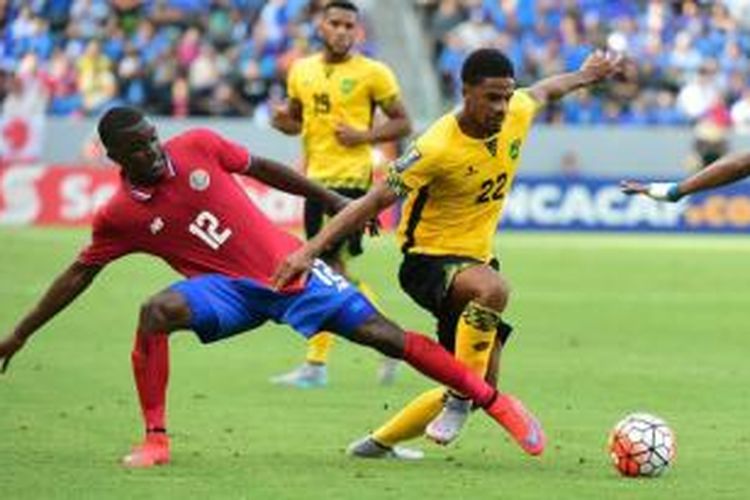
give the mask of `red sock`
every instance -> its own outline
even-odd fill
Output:
[[[131,354],[132,366],[140,403],[141,409],[147,432],[156,430],[161,431],[165,430],[165,414],[166,392],[169,375],[169,342],[168,335],[143,335],[138,333],[135,340],[135,344]]]
[[[468,396],[481,407],[485,407],[491,403],[498,392],[483,379],[472,372],[439,344],[423,335],[411,332],[405,332],[405,341],[403,359],[413,367],[425,375],[442,384],[460,393]]]

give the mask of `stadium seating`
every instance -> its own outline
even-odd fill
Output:
[[[46,89],[46,113],[61,116],[94,116],[115,103],[138,105],[153,113],[178,117],[190,115],[235,116],[266,115],[266,103],[283,92],[283,79],[290,62],[316,48],[315,16],[324,0],[51,0],[26,2],[10,0],[1,21],[4,27],[0,43],[0,101],[13,87],[3,83],[11,72]],[[702,0],[412,0],[411,7],[419,10],[428,41],[433,44],[434,64],[446,102],[452,102],[460,88],[456,76],[467,51],[484,44],[503,48],[515,62],[522,85],[557,72],[575,69],[594,46],[626,51],[639,65],[624,81],[604,91],[584,92],[548,110],[541,120],[554,124],[683,125],[708,119],[720,126],[733,123],[739,131],[750,130],[749,58],[750,50],[750,11],[743,0],[706,1]]]
[[[739,127],[748,127],[748,55],[750,51],[750,10],[745,2],[738,0],[715,1],[607,0],[415,0],[415,5],[421,10],[424,26],[434,42],[435,66],[440,74],[445,98],[450,99],[460,90],[457,84],[458,71],[466,53],[480,45],[492,45],[500,48],[510,55],[518,70],[518,80],[524,85],[558,72],[576,69],[593,47],[604,47],[625,52],[639,65],[627,81],[615,86],[606,93],[583,93],[550,110],[543,119],[552,123],[641,125],[676,125],[692,123],[707,117],[720,126],[731,113]]]

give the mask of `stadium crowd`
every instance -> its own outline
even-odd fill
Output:
[[[495,46],[505,51],[515,63],[521,83],[534,81],[557,72],[576,69],[593,47],[605,47],[626,52],[637,64],[638,69],[609,91],[582,92],[553,109],[544,117],[547,122],[580,124],[677,125],[707,120],[721,128],[733,124],[743,131],[750,131],[750,69],[748,57],[750,53],[750,2],[746,0],[705,1],[696,0],[414,0],[423,15],[424,25],[434,40],[434,56],[446,98],[451,99],[459,90],[458,71],[466,53],[479,46]]]
[[[46,110],[51,115],[96,115],[115,104],[135,105],[153,113],[178,117],[187,115],[250,116],[273,95],[282,92],[282,79],[291,61],[313,48],[315,43],[315,17],[324,1],[302,0],[0,0],[0,24],[3,34],[0,40],[0,66],[6,84],[1,86],[6,94],[20,96],[24,86],[37,86],[31,94],[39,97],[39,91],[46,91]]]
[[[113,104],[130,104],[161,115],[266,116],[266,103],[283,92],[283,78],[292,60],[316,48],[315,19],[323,0],[0,0],[0,79],[1,98],[7,107],[45,108],[52,115],[96,115]],[[481,45],[496,46],[509,54],[516,65],[521,84],[576,67],[595,46],[625,51],[637,62],[628,78],[607,90],[584,91],[548,111],[542,119],[552,123],[645,125],[682,125],[709,120],[712,125],[750,133],[750,0],[412,0],[422,16],[426,31],[434,42],[434,56],[445,99],[451,102],[459,92],[458,71],[467,52]]]

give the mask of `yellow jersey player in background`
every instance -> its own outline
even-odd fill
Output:
[[[397,140],[410,133],[410,120],[400,98],[400,90],[394,74],[385,64],[356,53],[354,47],[358,26],[358,9],[352,2],[337,0],[325,4],[319,31],[323,44],[322,51],[296,61],[290,69],[287,80],[287,102],[273,109],[272,126],[287,134],[302,134],[305,168],[308,177],[350,198],[358,198],[364,195],[372,185],[374,163],[373,144]],[[304,388],[322,386],[327,383],[326,364],[333,339],[330,333],[322,332],[309,340],[305,364],[289,373],[271,378],[276,383]],[[339,273],[346,274],[345,259],[362,253],[362,232],[329,244],[321,257]],[[325,213],[323,205],[315,201],[306,201],[304,212],[305,231],[309,239],[318,233],[323,225]],[[380,374],[381,382],[388,383],[393,377],[396,361],[384,359]],[[348,276],[372,300],[372,294],[364,283]],[[383,123],[374,126],[373,121],[378,108],[385,116]]]
[[[589,56],[578,71],[549,77],[526,89],[516,89],[512,62],[497,49],[479,49],[470,54],[462,67],[463,105],[460,110],[446,114],[431,125],[390,168],[387,181],[375,187],[364,197],[352,203],[331,220],[324,230],[288,258],[275,274],[277,286],[307,269],[315,257],[333,241],[357,227],[385,208],[404,197],[398,239],[404,255],[399,274],[401,286],[417,303],[436,317],[439,340],[476,373],[496,383],[500,352],[512,329],[500,319],[509,301],[510,286],[499,270],[499,263],[493,255],[493,241],[506,199],[509,193],[527,135],[537,112],[548,103],[580,88],[594,84],[621,73],[623,64],[621,57],[598,51]],[[395,446],[401,442],[424,434],[440,444],[447,444],[457,437],[471,410],[471,403],[463,396],[438,387],[419,396],[378,430],[348,446],[352,456],[375,458],[421,458],[421,451]],[[529,440],[543,440],[543,436],[529,436]]]

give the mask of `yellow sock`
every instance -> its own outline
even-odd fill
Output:
[[[499,312],[492,310],[472,301],[466,307],[458,323],[456,334],[455,356],[477,374],[483,377],[487,370],[500,318]],[[397,414],[372,434],[374,439],[385,446],[393,446],[400,442],[422,436],[427,425],[436,417],[443,407],[445,388],[440,387],[427,391],[413,400]]]
[[[333,335],[328,332],[321,332],[308,339],[308,348],[306,356],[306,362],[313,364],[327,364],[329,354],[333,344]]]
[[[459,320],[456,330],[455,357],[469,368],[475,374],[484,377],[487,370],[497,332],[497,327],[500,321],[500,313],[472,301],[466,307]]]
[[[397,414],[372,434],[373,438],[382,445],[393,446],[400,442],[422,436],[427,425],[436,417],[443,407],[443,401],[445,390],[442,386],[423,393],[413,400]]]

